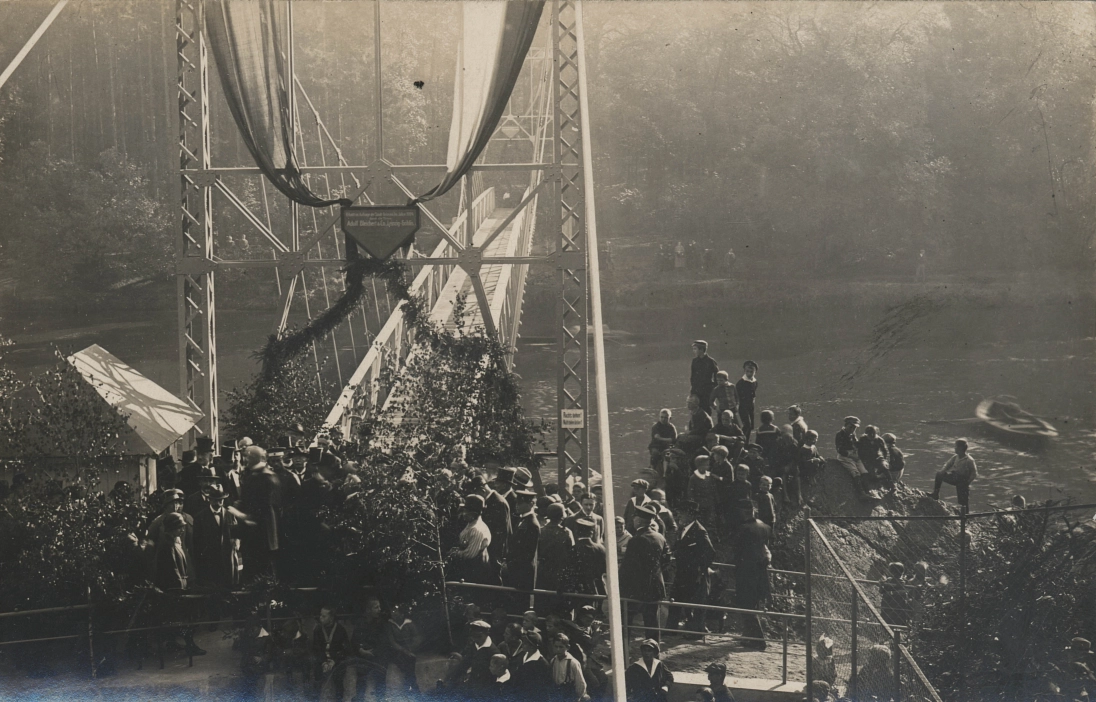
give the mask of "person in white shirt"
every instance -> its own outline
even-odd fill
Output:
[[[488,550],[492,539],[491,532],[481,517],[485,504],[483,496],[473,494],[466,497],[461,513],[467,524],[460,534],[459,545],[451,551],[450,556],[455,574],[468,582],[498,585],[502,584],[491,567]]]
[[[567,700],[574,702],[584,702],[590,699],[586,693],[587,687],[581,665],[568,651],[570,640],[564,633],[557,633],[552,640],[553,657],[550,663],[551,687],[553,693],[552,698],[560,701]]]

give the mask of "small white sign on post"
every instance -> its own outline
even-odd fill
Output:
[[[582,429],[585,427],[584,414],[584,410],[580,409],[561,409],[561,421],[560,426],[564,429]]]

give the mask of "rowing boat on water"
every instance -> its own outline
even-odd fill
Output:
[[[1045,420],[1024,410],[1017,403],[988,397],[978,405],[975,412],[977,418],[983,421],[986,426],[1012,438],[1025,439],[1045,440],[1059,437],[1055,427]]]

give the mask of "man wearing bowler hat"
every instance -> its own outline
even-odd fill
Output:
[[[250,547],[245,550],[244,557],[250,578],[265,576],[275,576],[274,560],[280,547],[278,529],[278,512],[280,505],[280,481],[268,464],[265,450],[257,446],[250,446],[244,450],[243,456],[247,472],[243,484],[243,510],[255,524],[244,543]]]
[[[492,541],[492,533],[482,519],[484,500],[480,495],[473,494],[466,497],[461,512],[466,524],[460,535],[459,545],[450,553],[452,566],[459,577],[469,582],[496,585],[500,584],[496,571],[492,568],[488,551]]]
[[[194,563],[200,585],[216,589],[227,589],[239,583],[239,557],[236,548],[236,519],[233,513],[224,507],[225,495],[223,487],[218,482],[210,482],[203,488],[204,506],[194,514]]]
[[[198,488],[195,492],[188,493],[185,501],[183,511],[193,517],[202,509],[206,506],[205,491],[206,487],[212,483],[219,482],[219,478],[215,468],[211,466],[203,466],[198,464],[196,479]]]
[[[196,494],[200,489],[198,475],[201,471],[202,466],[197,459],[197,452],[194,450],[187,450],[182,453],[180,468],[176,476],[175,482],[169,486],[163,486],[168,489],[175,488],[181,489],[187,495]]]
[[[666,599],[666,591],[663,571],[670,565],[671,553],[665,538],[657,531],[655,521],[658,512],[648,504],[643,504],[635,509],[634,525],[635,533],[630,540],[620,567],[620,588],[622,597],[643,602],[639,607],[645,626],[651,629],[658,627],[658,601]],[[654,630],[653,637],[658,639],[658,632]]]
[[[492,483],[493,489],[507,502],[511,517],[513,517],[516,507],[516,496],[514,492],[516,481],[516,469],[512,467],[504,467],[499,468]]]

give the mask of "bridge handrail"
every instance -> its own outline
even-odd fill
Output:
[[[321,427],[328,431],[338,428],[346,439],[351,431],[352,411],[364,393],[368,393],[368,404],[371,411],[384,402],[380,388],[375,386],[385,368],[397,369],[403,362],[410,347],[410,333],[404,319],[405,301],[400,301],[389,316],[344,388]],[[493,187],[487,189],[474,200],[470,207],[471,221],[468,210],[462,212],[450,227],[450,234],[461,241],[467,241],[495,209],[495,191]],[[453,269],[451,265],[422,266],[409,289],[412,295],[424,290],[426,298],[424,302],[428,308],[432,306]],[[449,255],[450,243],[444,239],[432,251],[431,257],[442,257]]]

